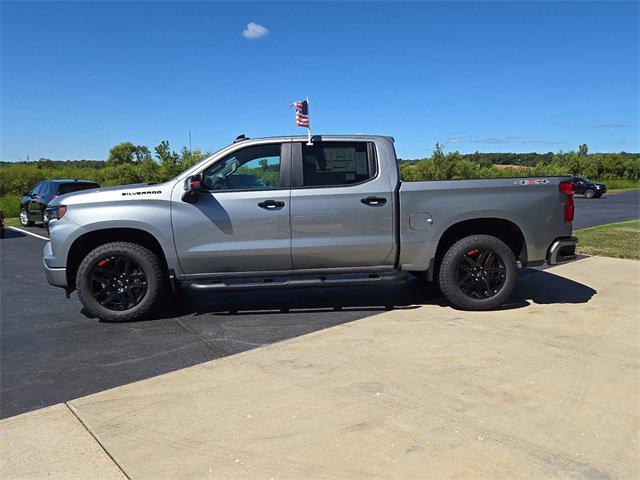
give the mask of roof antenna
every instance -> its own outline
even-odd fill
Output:
[[[238,136],[237,136],[233,143],[238,143],[250,139],[247,137],[243,134],[242,134]]]

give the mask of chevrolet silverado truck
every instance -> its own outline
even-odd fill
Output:
[[[574,207],[571,177],[400,182],[393,137],[352,135],[348,136],[315,136],[310,144],[305,137],[282,137],[247,139],[243,137],[164,184],[144,184],[104,188],[63,195],[53,200],[49,206],[50,240],[44,247],[44,266],[48,282],[71,293],[74,289],[87,312],[105,321],[130,321],[146,316],[183,287],[195,292],[217,292],[259,289],[377,285],[403,282],[409,272],[427,281],[437,281],[444,296],[456,308],[472,310],[496,309],[506,302],[515,287],[518,266],[554,265],[575,259],[576,238],[571,236]]]

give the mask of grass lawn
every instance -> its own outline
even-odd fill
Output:
[[[5,226],[21,227],[18,217],[13,217],[11,218],[4,218]]]
[[[574,235],[578,237],[579,241],[577,250],[579,254],[594,255],[640,260],[640,220],[622,222],[575,230]]]

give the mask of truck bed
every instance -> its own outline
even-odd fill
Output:
[[[406,270],[425,271],[429,266],[423,262],[434,257],[438,240],[452,225],[465,221],[488,221],[496,219],[512,222],[521,232],[526,244],[526,250],[520,260],[525,264],[535,264],[544,260],[550,244],[559,236],[570,236],[572,229],[571,223],[564,222],[564,204],[567,197],[559,192],[559,183],[570,177],[530,177],[518,178],[401,182],[399,192],[400,223],[399,228],[401,249],[399,263]]]

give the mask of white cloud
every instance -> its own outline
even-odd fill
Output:
[[[267,28],[254,22],[250,22],[242,32],[242,36],[247,39],[257,39],[265,37],[269,32]]]

